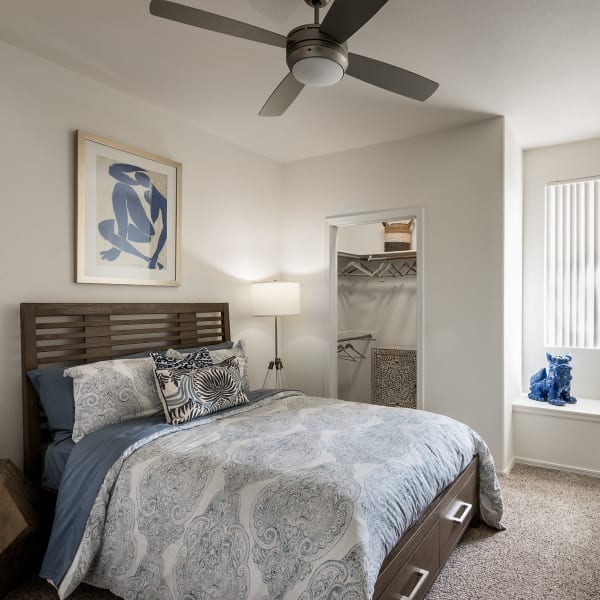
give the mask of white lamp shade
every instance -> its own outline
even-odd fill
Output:
[[[278,316],[298,314],[300,311],[300,286],[298,282],[275,282],[255,283],[251,285],[251,299],[253,315],[258,316]]]

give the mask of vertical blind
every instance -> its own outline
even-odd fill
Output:
[[[546,185],[545,193],[545,345],[552,347],[581,348],[600,348],[599,304],[600,196],[600,177],[591,179]]]

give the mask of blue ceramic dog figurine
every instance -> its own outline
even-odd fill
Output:
[[[530,380],[530,391],[528,395],[530,399],[541,401],[546,401],[554,405],[563,406],[567,403],[576,403],[577,399],[570,395],[570,383],[572,379],[570,362],[572,358],[571,354],[553,356],[549,353],[546,354],[549,366],[548,373],[544,367],[533,375]]]

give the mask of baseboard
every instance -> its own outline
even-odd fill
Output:
[[[496,469],[497,473],[504,475],[510,475],[515,463],[515,461],[514,457],[513,457],[507,466],[503,469]]]
[[[600,471],[589,469],[584,469],[553,463],[516,457],[515,457],[511,465],[511,469],[514,464],[521,464],[538,467],[562,471],[595,477],[600,477]]]

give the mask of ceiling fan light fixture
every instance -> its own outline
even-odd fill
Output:
[[[316,87],[327,87],[335,84],[343,78],[344,74],[344,70],[340,64],[334,60],[326,57],[318,56],[312,56],[298,61],[292,67],[292,74],[297,81],[306,85]]]
[[[207,30],[286,49],[286,60],[289,71],[270,96],[259,112],[259,116],[280,116],[287,110],[305,86],[325,87],[336,84],[347,74],[352,77],[378,87],[415,100],[424,101],[434,93],[439,83],[402,68],[364,56],[348,52],[347,40],[367,23],[389,0],[337,0],[320,23],[319,10],[332,0],[304,0],[313,9],[314,22],[294,28],[285,36],[221,15],[196,8],[170,0],[150,0],[150,13],[155,16]]]
[[[286,48],[286,58],[287,64],[295,80],[304,85],[315,87],[321,87],[332,86],[342,79],[348,66],[347,47],[339,43],[320,31],[320,25],[315,23],[301,26],[294,29],[288,34],[288,42]]]

